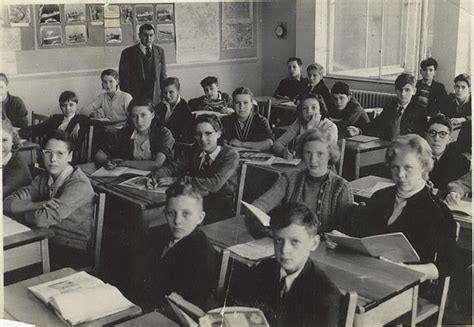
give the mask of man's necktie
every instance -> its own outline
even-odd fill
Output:
[[[209,155],[207,153],[204,158],[204,160],[201,166],[200,171],[203,172],[208,172],[210,168],[211,164],[211,159]]]
[[[287,289],[286,280],[286,276],[282,278],[281,277],[279,288],[280,286],[280,299],[283,299],[286,294],[288,290]]]
[[[152,56],[151,52],[151,48],[147,46],[146,49],[146,56],[147,58],[151,58],[151,54]]]
[[[400,118],[404,109],[404,107],[400,105],[397,110],[397,118]]]

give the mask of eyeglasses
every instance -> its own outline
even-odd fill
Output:
[[[52,159],[53,154],[59,159],[61,159],[65,158],[68,154],[68,152],[66,151],[58,151],[46,150],[42,150],[43,156],[50,159],[51,157]]]
[[[447,138],[445,137],[449,135],[449,132],[443,131],[429,130],[428,133],[429,136],[434,138],[437,134],[442,139]]]

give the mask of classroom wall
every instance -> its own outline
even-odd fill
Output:
[[[267,95],[272,95],[278,85],[279,81],[287,76],[288,72],[286,62],[289,57],[295,56],[296,42],[296,1],[282,0],[262,3],[263,34],[262,41],[263,52],[262,55],[262,94]],[[281,22],[287,23],[287,34],[286,39],[278,39],[274,32],[276,25]]]
[[[79,70],[75,66],[71,72],[44,73],[25,75],[9,75],[10,83],[9,88],[11,93],[20,96],[24,101],[29,111],[33,111],[44,114],[52,114],[59,110],[57,101],[60,93],[65,90],[71,90],[77,93],[79,98],[79,107],[85,105],[101,92],[100,73],[105,68],[118,68],[118,63],[120,56],[120,51],[113,50],[116,57],[116,67],[104,67],[87,70]],[[251,58],[200,63],[184,64],[167,64],[168,76],[174,76],[179,78],[181,82],[181,93],[185,100],[202,95],[203,91],[199,84],[200,80],[208,75],[216,75],[219,79],[221,90],[230,93],[236,88],[244,85],[249,87],[257,94],[262,94],[262,41],[263,24],[261,4],[257,4],[257,58]],[[74,49],[63,49],[71,52],[71,56],[74,55]]]

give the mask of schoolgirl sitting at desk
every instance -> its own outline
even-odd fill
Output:
[[[233,196],[237,186],[237,181],[238,153],[230,147],[225,145],[219,145],[218,141],[222,134],[222,125],[218,117],[214,115],[203,114],[196,117],[194,132],[196,141],[192,150],[192,156],[183,160],[168,161],[164,166],[153,172],[152,178],[148,184],[148,188],[154,188],[160,186],[167,186],[179,180],[189,183],[199,191],[206,191],[210,193],[204,198],[204,207],[207,214],[206,223],[213,219],[220,219],[233,216]]]
[[[452,214],[445,204],[437,197],[432,194],[426,183],[429,173],[433,166],[433,160],[431,148],[423,138],[413,133],[395,138],[387,149],[385,158],[390,168],[395,186],[379,190],[372,196],[359,220],[354,223],[354,233],[363,236],[397,232],[403,232],[420,257],[420,263],[414,264],[401,264],[425,274],[428,279],[435,279],[441,276],[448,276],[455,263],[456,249],[455,223]]]
[[[347,229],[349,221],[348,217],[353,201],[352,189],[348,181],[332,172],[328,167],[339,159],[340,153],[337,145],[327,129],[316,128],[307,131],[300,137],[299,149],[306,167],[304,170],[294,170],[281,175],[272,187],[264,194],[252,203],[265,212],[268,212],[281,203],[296,202],[304,203],[320,217],[321,223],[321,232],[332,230],[336,226],[342,229]]]
[[[296,154],[288,148],[292,142],[296,144],[303,133],[312,128],[318,128],[327,130],[331,142],[336,142],[338,137],[338,130],[336,125],[328,119],[328,111],[319,95],[314,96],[308,95],[302,98],[302,100],[297,107],[297,118],[287,129],[285,133],[276,140],[271,149],[272,152],[284,158],[289,159],[293,158]]]
[[[224,142],[232,146],[256,149],[264,151],[270,149],[273,143],[273,136],[269,122],[266,118],[253,110],[254,102],[254,97],[252,91],[246,87],[238,87],[232,94],[234,105],[235,113],[222,118],[222,122],[224,130],[222,135]]]
[[[155,118],[155,112],[153,104],[147,100],[135,99],[131,101],[128,109],[129,113],[129,118],[128,125],[121,129],[117,134],[116,140],[108,144],[103,151],[99,151],[96,155],[96,161],[100,164],[107,163],[106,167],[112,169],[116,166],[124,166],[146,170],[151,170],[161,167],[166,160],[172,158],[173,153],[174,139],[170,131],[161,124],[159,120]]]

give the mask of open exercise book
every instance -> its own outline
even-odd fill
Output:
[[[72,326],[82,323],[92,321],[98,319],[135,307],[133,303],[126,299],[117,288],[109,284],[106,284],[99,279],[90,275],[85,272],[79,272],[62,278],[34,286],[28,288],[37,298],[48,306],[50,306],[63,321]]]
[[[245,151],[243,152],[239,152],[240,160],[247,163],[263,165],[280,165],[297,166],[302,160],[297,158],[293,159],[288,159],[277,157],[272,154],[259,152],[254,152]]]
[[[342,247],[350,249],[372,257],[383,257],[395,262],[406,263],[415,263],[420,261],[419,256],[404,234],[400,232],[376,235],[363,238],[350,237],[341,233],[341,235],[337,235],[330,233],[325,233],[326,238]]]
[[[210,327],[215,326],[238,327],[268,327],[269,325],[262,311],[256,308],[240,307],[227,307],[215,309],[208,312],[207,313],[198,307],[182,298],[178,293],[172,293],[166,297],[173,310],[176,314],[180,322],[180,326],[191,327]]]
[[[461,214],[461,215],[466,217],[469,220],[473,219],[472,218],[472,202],[463,200],[457,202],[459,203],[455,205],[448,205],[449,209],[455,213]]]
[[[134,177],[125,181],[122,182],[118,185],[128,187],[145,191],[149,192],[165,194],[168,187],[169,186],[160,187],[153,189],[147,189],[146,186],[148,179],[147,177],[139,176],[138,177]]]
[[[117,167],[113,169],[109,170],[104,168],[105,167],[102,167],[93,173],[92,172],[92,176],[97,177],[118,177],[124,174],[128,174],[142,176],[148,176],[151,172],[151,171],[132,168],[126,167]]]

